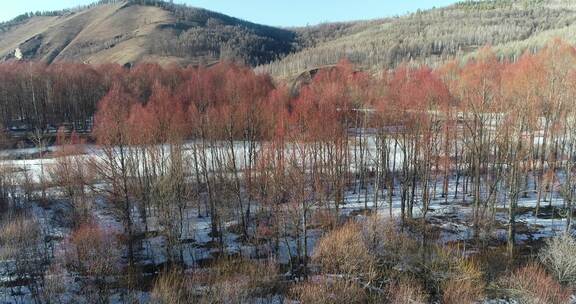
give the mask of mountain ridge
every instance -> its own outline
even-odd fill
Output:
[[[559,38],[576,44],[572,29],[576,23],[576,3],[563,0],[488,0],[486,1],[462,1],[450,6],[421,11],[400,17],[383,19],[360,31],[331,40],[289,55],[281,60],[259,67],[259,70],[284,78],[291,78],[303,71],[335,63],[342,58],[346,58],[353,63],[365,69],[381,70],[393,67],[403,62],[414,62],[427,64],[433,66],[449,60],[470,58],[477,50],[487,45],[491,46],[501,58],[508,58],[514,60],[527,50],[534,51],[543,47],[552,39]]]
[[[248,64],[253,65],[269,62],[279,55],[294,51],[292,44],[296,35],[291,31],[260,25],[203,9],[154,0],[126,0],[124,1],[102,1],[74,11],[70,10],[18,17],[14,20],[0,25],[0,57],[5,60],[12,59],[16,49],[20,48],[25,59],[41,60],[48,63],[62,61],[78,61],[90,63],[114,62],[122,64],[152,61],[163,63],[193,64],[208,63],[226,59],[243,61]]]
[[[565,0],[501,0],[463,1],[449,6],[419,11],[405,15],[372,20],[328,23],[304,27],[280,28],[259,24],[203,9],[157,0],[105,0],[80,8],[20,16],[11,21],[0,24],[0,59],[14,61],[17,48],[25,60],[39,60],[47,63],[69,61],[97,64],[106,63],[132,64],[146,62],[165,64],[194,65],[210,64],[224,60],[239,61],[280,78],[292,78],[304,71],[334,64],[344,58],[365,69],[379,70],[393,67],[402,62],[419,62],[433,65],[447,60],[471,57],[482,46],[491,45],[500,56],[514,59],[527,50],[534,51],[542,47],[551,39],[560,38],[576,44],[576,3]]]

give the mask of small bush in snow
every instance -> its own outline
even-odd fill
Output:
[[[559,282],[574,285],[576,284],[576,240],[568,234],[563,234],[563,235],[555,237],[549,240],[545,248],[540,252],[540,259],[545,266],[549,269]]]
[[[428,299],[429,297],[424,288],[418,283],[414,281],[401,281],[400,283],[394,284],[389,285],[388,290],[388,299],[390,304],[406,304],[404,303],[421,304],[428,303]]]
[[[265,261],[253,261],[240,258],[224,258],[218,262],[210,270],[200,269],[192,274],[192,282],[190,283],[195,290],[199,291],[201,297],[194,302],[199,304],[226,303],[252,303],[258,298],[265,298],[276,293],[276,289],[279,288],[278,266],[275,261],[271,260]]]
[[[161,274],[155,281],[151,294],[152,303],[159,304],[180,304],[189,303],[194,300],[189,280],[186,274],[178,270],[172,270]]]
[[[315,264],[319,265],[324,273],[343,276],[352,280],[359,280],[367,284],[373,281],[377,275],[376,270],[377,266],[376,261],[362,237],[362,226],[358,223],[354,222],[350,222],[331,232],[319,240],[312,259]]]
[[[296,285],[290,290],[293,297],[303,304],[360,304],[369,302],[369,298],[365,290],[358,285],[357,283],[335,277],[328,278],[324,277],[319,277],[307,282]]]
[[[523,304],[566,304],[570,302],[571,291],[565,288],[546,272],[544,268],[538,265],[529,265],[521,268],[512,273],[509,277],[505,277],[500,280],[500,286],[514,299]]]
[[[478,283],[473,280],[468,279],[464,278],[458,279],[450,279],[443,284],[443,290],[442,303],[447,304],[470,304],[475,303],[479,300],[484,296],[484,286],[482,283]]]
[[[433,255],[428,266],[429,282],[433,282],[436,288],[440,289],[442,294],[442,303],[449,304],[468,304],[475,303],[484,297],[484,291],[485,287],[484,274],[479,263],[472,259],[463,255],[458,248],[444,247],[436,247]]]

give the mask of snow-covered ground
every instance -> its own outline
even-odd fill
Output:
[[[450,197],[447,202],[440,196],[442,184],[438,183],[436,191],[437,197],[432,199],[426,215],[428,222],[440,229],[440,242],[451,242],[471,239],[474,233],[471,223],[472,211],[472,197],[462,198],[461,193],[457,199]],[[211,259],[220,250],[212,245],[210,218],[191,205],[184,210],[184,228],[180,239],[184,240],[181,250],[187,267],[198,267],[200,262]],[[517,216],[517,222],[527,227],[517,234],[517,241],[520,245],[525,242],[553,236],[565,230],[567,220],[544,214],[536,218],[532,211],[536,205],[537,192],[529,192],[520,198],[518,208],[525,211]],[[345,194],[345,199],[341,211],[342,216],[352,216],[359,214],[367,208],[385,217],[399,218],[401,211],[400,194],[393,195],[391,207],[385,189],[380,193],[376,209],[372,189],[369,185],[366,189],[348,190]],[[45,159],[31,158],[38,152],[32,148],[15,151],[0,151],[0,165],[10,165],[30,174],[37,181],[45,168],[54,163],[54,159]],[[66,204],[52,203],[48,207],[32,204],[32,213],[45,228],[48,235],[55,240],[54,247],[59,247],[59,241],[65,238],[70,233],[70,229],[54,220],[59,209],[66,208]],[[165,239],[157,234],[151,233],[141,241],[142,247],[139,253],[142,263],[158,266],[166,262]],[[103,197],[97,197],[94,201],[91,211],[98,224],[104,228],[122,232],[123,227]],[[225,252],[254,258],[257,250],[253,245],[243,243],[240,236],[228,230],[224,235]],[[504,229],[507,218],[508,201],[504,194],[500,194],[497,200],[495,218],[500,225],[491,231],[487,237],[498,239],[504,238],[506,233]],[[279,262],[285,264],[289,263],[289,252],[296,252],[296,240],[280,243]],[[308,252],[312,253],[316,243],[323,233],[320,229],[312,229],[309,233]],[[0,303],[14,303],[27,297],[9,297],[9,290],[0,288]],[[552,202],[543,201],[541,207],[561,208],[564,202],[556,193],[552,193]],[[86,146],[86,157],[97,157],[103,152],[94,146]],[[421,217],[423,212],[421,198],[417,196],[414,211],[414,217]],[[148,220],[149,232],[156,232],[160,229],[152,215]],[[238,168],[242,167],[243,146],[238,146]],[[456,186],[453,176],[449,182],[449,195],[453,194]],[[226,228],[237,224],[233,220],[225,223]],[[138,209],[133,209],[134,218],[139,219]],[[224,158],[228,152],[218,150]],[[507,302],[489,301],[488,303],[505,303]],[[50,148],[53,153],[58,148]],[[375,148],[369,143],[370,149]],[[141,298],[146,299],[145,293]]]

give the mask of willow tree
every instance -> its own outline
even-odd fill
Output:
[[[129,265],[134,265],[134,239],[135,229],[132,215],[134,206],[130,189],[130,172],[133,172],[129,161],[131,152],[130,145],[130,130],[129,117],[132,104],[136,103],[134,98],[119,86],[115,86],[110,91],[98,104],[98,110],[95,116],[94,135],[101,150],[92,161],[91,164],[97,175],[106,185],[100,189],[106,194],[108,200],[123,224],[127,239]]]

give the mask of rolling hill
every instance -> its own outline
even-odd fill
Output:
[[[356,24],[345,30],[349,32],[334,39],[324,41],[260,68],[274,75],[289,78],[303,71],[321,66],[334,64],[342,58],[346,58],[365,69],[377,69],[393,67],[401,62],[417,61],[432,64],[455,58],[464,58],[473,54],[477,49],[489,44],[503,57],[514,59],[527,50],[535,51],[545,45],[554,38],[560,38],[572,43],[576,43],[576,1],[560,0],[488,0],[486,1],[464,1],[447,7],[415,12],[406,16],[390,18]]]
[[[141,62],[153,62],[187,64],[210,63],[223,59],[240,60],[251,65],[269,62],[293,51],[297,35],[292,31],[255,24],[206,10],[154,0],[129,0],[127,1],[104,1],[82,8],[44,14],[21,16],[10,22],[0,25],[0,58],[7,60],[13,58],[16,48],[20,50],[24,59],[33,59],[47,62],[76,61],[91,63],[113,62],[123,64]]]
[[[502,57],[515,58],[525,51],[538,49],[554,38],[558,37],[576,44],[576,2],[569,0],[501,0],[465,1],[446,7],[420,11],[407,15],[374,20],[324,24],[299,28],[277,28],[253,23],[207,10],[156,0],[107,0],[85,7],[64,11],[25,15],[0,25],[0,59],[13,60],[17,54],[28,60],[41,60],[48,63],[65,61],[131,64],[141,62],[157,62],[163,64],[209,64],[222,60],[238,60],[281,78],[292,78],[304,71],[336,63],[343,57],[365,69],[377,69],[393,67],[401,62],[415,61],[433,64],[454,58],[465,58],[484,45],[491,45]]]

